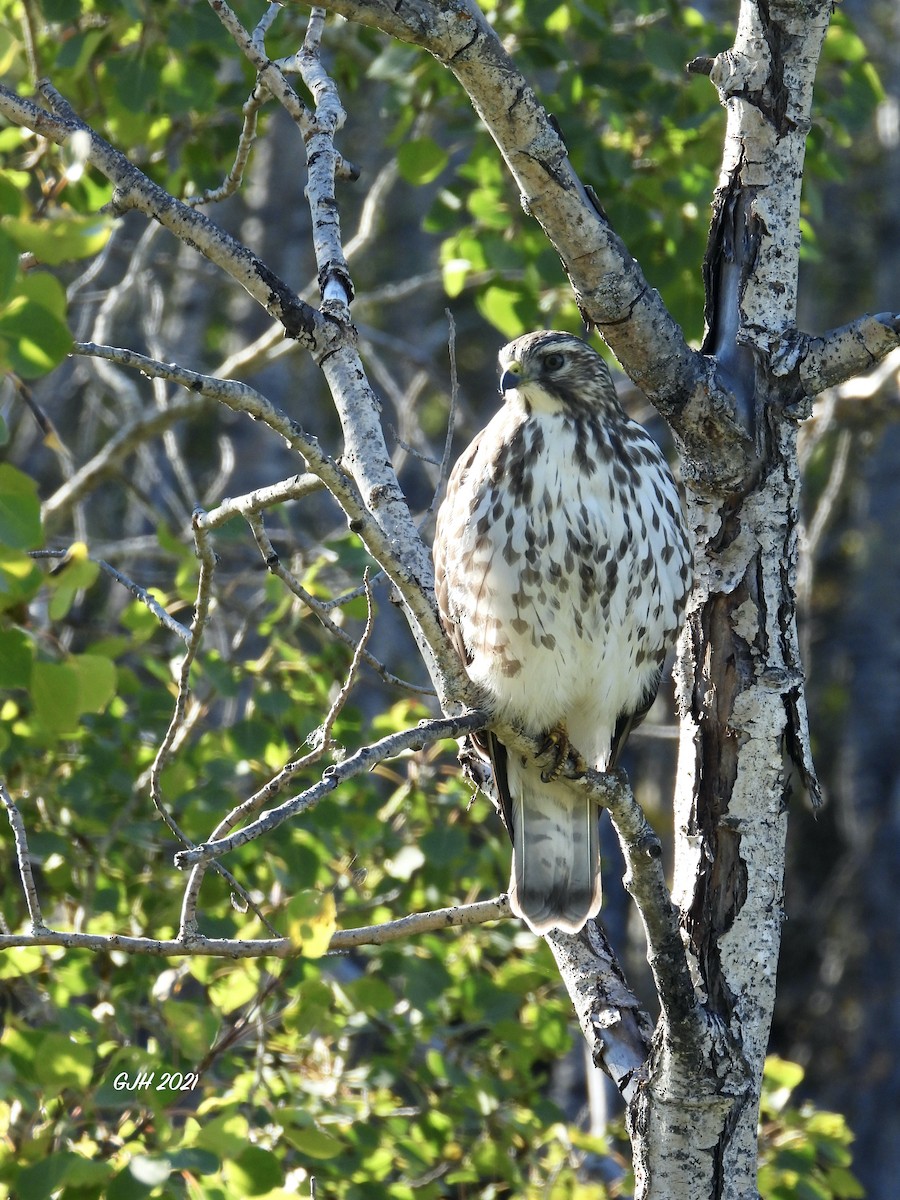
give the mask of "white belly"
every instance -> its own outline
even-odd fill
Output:
[[[499,715],[538,735],[563,721],[575,746],[596,765],[604,767],[618,716],[638,710],[657,676],[659,656],[673,638],[687,585],[688,556],[676,489],[657,447],[637,424],[626,470],[622,468],[622,446],[591,445],[590,465],[585,468],[584,435],[562,414],[541,414],[522,425],[521,450],[537,449],[529,491],[514,455],[508,455],[502,475],[486,454],[475,453],[448,526],[453,561],[445,567],[450,606],[470,658],[469,673],[492,696]],[[508,441],[517,428],[514,415],[503,409],[494,419],[511,427],[501,431]]]

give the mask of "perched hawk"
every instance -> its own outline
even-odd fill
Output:
[[[438,517],[434,551],[440,613],[472,677],[494,702],[496,716],[555,747],[561,762],[570,743],[597,770],[612,769],[628,731],[645,715],[657,692],[664,655],[678,631],[691,578],[691,553],[675,484],[657,444],[620,407],[609,372],[601,357],[582,340],[567,333],[539,331],[514,340],[500,351],[500,390],[505,403],[454,466]],[[509,905],[538,934],[555,927],[576,933],[601,904],[597,811],[548,770],[508,750],[490,733],[486,738],[503,815],[514,845]]]

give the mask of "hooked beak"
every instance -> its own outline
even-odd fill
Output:
[[[522,381],[522,366],[517,360],[513,360],[501,374],[499,388],[501,394],[505,394],[508,391],[517,388]]]

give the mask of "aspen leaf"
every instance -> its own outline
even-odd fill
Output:
[[[287,934],[293,944],[305,957],[314,958],[321,957],[327,950],[336,927],[336,909],[333,894],[305,890],[296,894],[287,905]]]

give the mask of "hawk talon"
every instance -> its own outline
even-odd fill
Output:
[[[568,756],[570,744],[568,734],[564,725],[560,724],[546,732],[536,757],[540,766],[540,760],[549,760],[548,764],[541,771],[542,782],[549,783],[557,779],[561,774]]]

